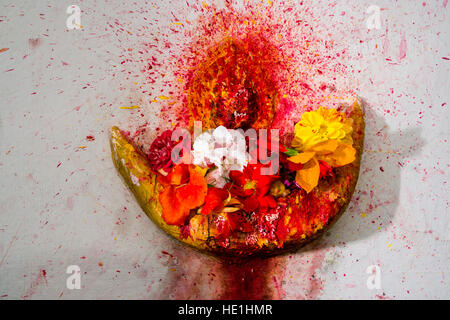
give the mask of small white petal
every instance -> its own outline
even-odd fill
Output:
[[[227,128],[223,126],[219,126],[214,130],[213,135],[215,142],[221,146],[225,146],[231,143],[232,143],[233,136],[231,134]]]

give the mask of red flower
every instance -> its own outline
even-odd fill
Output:
[[[270,160],[280,158],[280,153],[285,152],[286,148],[279,142],[279,138],[275,139],[272,139],[272,135],[270,130],[268,130],[266,139],[262,139],[261,136],[257,138],[256,144],[257,148],[251,152],[250,151],[251,158],[256,159],[261,163],[267,163],[267,165],[263,165],[267,168],[273,170],[275,169],[270,167]],[[278,150],[273,150],[273,145],[278,144]],[[275,175],[278,173],[279,168],[277,165],[277,172],[272,171],[272,174]],[[251,142],[253,141],[249,141],[249,146]],[[250,150],[251,151],[251,147]]]
[[[280,177],[273,175],[261,175],[261,168],[265,166],[259,164],[249,164],[244,168],[243,172],[237,171],[230,171],[230,175],[231,183],[228,183],[226,187],[230,188],[230,191],[232,195],[240,199],[244,205],[244,211],[248,212],[252,212],[259,208],[262,210],[276,206],[276,201],[271,195],[267,195],[273,182]]]
[[[157,171],[162,170],[166,172],[166,173],[170,172],[174,165],[171,159],[171,154],[172,150],[180,141],[172,141],[172,130],[166,130],[154,140],[150,147],[148,154],[148,158],[149,164],[153,171]]]
[[[229,193],[227,190],[214,187],[209,187],[207,193],[205,200],[205,203],[201,210],[201,214],[206,215],[208,215],[213,211],[222,207],[223,205],[223,201],[227,199],[229,195]]]

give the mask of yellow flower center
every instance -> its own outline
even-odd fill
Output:
[[[247,181],[244,186],[243,188],[244,190],[255,189],[256,185],[256,181],[252,180],[248,181]]]

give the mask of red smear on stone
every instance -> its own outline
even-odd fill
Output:
[[[161,290],[157,298],[164,299],[222,299],[226,300],[241,299],[246,300],[271,299],[282,299],[286,296],[281,285],[281,279],[284,279],[285,269],[285,257],[277,257],[266,259],[255,259],[244,261],[231,261],[225,258],[214,259],[177,245],[170,248],[171,253],[162,250],[163,255],[159,256],[162,264],[168,267],[169,271],[161,285]]]
[[[239,263],[231,264],[227,262],[222,262],[221,267],[223,278],[222,280],[224,291],[219,298],[226,300],[267,300],[282,299],[284,294],[276,278],[283,276],[281,258],[273,258],[271,259],[254,259]]]
[[[161,251],[161,253],[168,256],[172,258],[174,258],[174,256],[166,251]]]

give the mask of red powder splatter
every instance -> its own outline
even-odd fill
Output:
[[[192,79],[198,78],[198,67],[211,58],[209,48],[219,47],[226,41],[254,43],[258,50],[270,53],[270,63],[262,63],[262,59],[255,59],[255,65],[263,67],[277,93],[275,99],[278,106],[277,114],[272,124],[274,128],[280,129],[280,135],[293,130],[293,125],[304,111],[312,110],[325,103],[330,107],[337,107],[343,97],[354,94],[350,88],[342,88],[342,78],[348,75],[347,68],[343,63],[345,52],[338,52],[329,40],[321,38],[316,21],[309,10],[289,8],[289,16],[270,7],[261,7],[246,3],[244,8],[236,9],[229,5],[224,9],[218,9],[211,5],[199,18],[198,24],[191,29],[185,31],[185,37],[190,40],[183,48],[171,70],[177,80],[169,86],[174,98],[162,106],[161,114],[163,124],[172,122],[186,127],[191,117],[187,111],[190,99],[188,92],[192,84]],[[144,71],[148,78],[154,79],[156,70],[155,62],[156,58],[152,57],[149,62],[153,67]],[[219,69],[207,71],[213,78],[221,74]],[[249,81],[257,81],[257,77],[253,80],[250,74]],[[250,45],[246,50],[252,50]],[[249,37],[253,39],[249,42]]]
[[[380,300],[393,300],[389,297],[385,295],[387,294],[383,293],[382,295],[378,294],[375,295],[376,298]]]
[[[45,269],[41,269],[38,274],[36,278],[32,281],[28,290],[22,297],[25,299],[27,299],[34,295],[39,286],[43,285],[43,284],[47,285],[47,277],[46,279],[47,273]]]
[[[173,258],[175,257],[171,254],[165,251],[161,251],[162,254],[170,256],[172,258]]]

